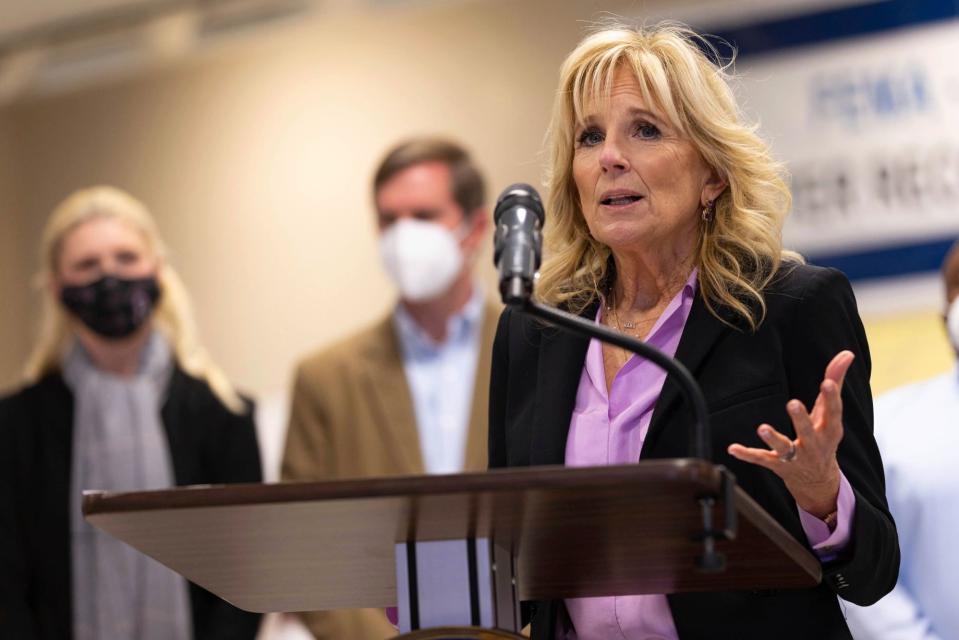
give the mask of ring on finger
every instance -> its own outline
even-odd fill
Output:
[[[797,453],[797,449],[795,441],[791,441],[789,449],[785,453],[779,454],[780,461],[785,462],[791,462],[795,458]]]

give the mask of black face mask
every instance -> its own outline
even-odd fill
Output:
[[[127,337],[136,331],[149,317],[160,295],[159,287],[155,276],[139,279],[124,279],[113,276],[105,276],[98,280],[83,286],[66,286],[61,289],[60,299],[64,306],[93,331],[104,338],[117,339]]]

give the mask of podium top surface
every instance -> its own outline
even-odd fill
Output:
[[[203,486],[134,493],[86,492],[82,506],[88,521],[240,607],[257,612],[392,606],[396,600],[394,545],[400,542],[487,537],[515,554],[521,599],[687,591],[812,586],[821,580],[820,562],[738,487],[733,492],[738,521],[737,539],[718,543],[719,550],[727,555],[728,569],[718,574],[700,573],[693,564],[702,547],[696,540],[702,528],[699,496],[717,496],[713,522],[724,525],[722,468],[700,460],[649,460],[632,465],[582,468],[546,467],[504,469],[470,474],[356,479],[309,483]]]

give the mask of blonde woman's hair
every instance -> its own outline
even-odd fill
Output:
[[[167,338],[172,346],[178,365],[191,376],[205,380],[219,400],[231,411],[239,414],[245,411],[244,403],[224,374],[213,362],[199,343],[190,301],[183,283],[165,258],[166,250],[154,220],[143,204],[122,190],[108,186],[96,186],[75,192],[57,206],[49,218],[42,237],[40,284],[48,294],[44,295],[40,332],[25,368],[26,383],[34,383],[48,373],[60,370],[63,358],[70,341],[70,332],[66,313],[49,286],[57,278],[62,243],[68,234],[82,224],[95,218],[112,218],[130,225],[140,233],[153,256],[162,260],[157,276],[161,294],[153,316],[154,324]]]
[[[766,308],[763,292],[784,259],[803,261],[799,255],[782,249],[781,230],[792,200],[780,165],[772,159],[767,146],[757,135],[754,127],[744,123],[729,83],[728,67],[711,62],[704,50],[721,59],[713,46],[687,27],[670,22],[649,27],[617,27],[604,29],[585,38],[569,55],[562,66],[547,142],[549,168],[546,179],[548,189],[546,239],[548,254],[537,285],[537,296],[546,303],[564,306],[579,314],[609,285],[611,250],[589,234],[572,173],[575,130],[582,124],[592,103],[608,98],[616,71],[623,67],[634,73],[647,103],[660,110],[664,117],[696,147],[706,162],[729,185],[716,200],[713,221],[703,224],[696,254],[700,288],[708,310],[728,324],[718,313],[719,307],[728,307],[754,330],[764,318]]]

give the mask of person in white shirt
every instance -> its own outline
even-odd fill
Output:
[[[856,640],[950,640],[959,638],[959,555],[956,550],[956,538],[959,533],[959,401],[959,367],[955,366],[947,374],[887,392],[875,401],[875,434],[884,462],[888,503],[898,527],[901,554],[899,582],[893,591],[874,605],[865,608],[846,603],[848,624]],[[959,245],[958,241],[948,253],[942,268],[946,301],[945,321],[953,350],[959,355]]]

